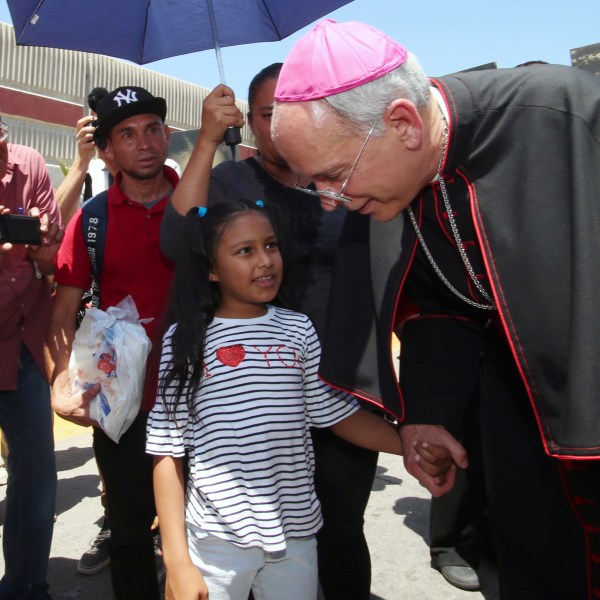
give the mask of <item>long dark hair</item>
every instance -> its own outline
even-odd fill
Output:
[[[207,328],[212,321],[221,302],[221,294],[218,284],[209,282],[209,276],[219,244],[228,226],[237,218],[252,211],[258,211],[268,216],[277,237],[280,229],[277,225],[277,219],[268,208],[242,198],[232,198],[205,209],[192,208],[186,215],[183,225],[182,238],[178,248],[169,305],[166,312],[176,324],[171,338],[172,354],[171,360],[159,383],[159,390],[165,400],[166,411],[174,416],[177,404],[185,398],[191,416],[195,415],[194,397],[203,378],[205,340]],[[177,393],[167,395],[167,390],[173,383]],[[199,211],[205,213],[199,217]],[[278,303],[278,297],[273,302]]]

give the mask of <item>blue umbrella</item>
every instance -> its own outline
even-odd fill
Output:
[[[280,40],[341,6],[347,4],[352,0],[97,0],[91,3],[80,0],[7,0],[14,26],[17,44],[50,47],[84,51],[126,59],[138,64],[146,64],[162,59],[208,49],[259,42]]]
[[[221,47],[280,40],[343,5],[347,4],[352,0],[97,0],[91,3],[80,0],[7,0],[13,22],[17,44],[68,49],[96,53],[128,60],[138,64],[146,64],[162,59],[209,49],[215,49],[221,81],[225,82],[220,51]],[[231,134],[236,133],[236,139],[226,142],[231,145],[239,142],[239,131],[232,128]]]

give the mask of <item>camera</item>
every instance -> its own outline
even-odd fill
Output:
[[[24,244],[39,245],[43,242],[40,230],[40,222],[39,218],[30,216],[9,214],[0,214],[0,243]]]

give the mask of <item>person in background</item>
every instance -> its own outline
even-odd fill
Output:
[[[503,598],[588,600],[600,594],[600,418],[598,359],[600,219],[597,197],[600,186],[600,85],[596,76],[575,68],[549,65],[469,72],[428,79],[414,56],[401,45],[367,24],[323,21],[295,45],[284,64],[276,91],[272,128],[275,147],[294,170],[313,180],[327,210],[342,205],[350,210],[340,245],[320,372],[326,381],[340,388],[377,397],[401,419],[406,468],[426,484],[428,477],[417,472],[410,442],[417,436],[433,441],[468,411],[469,394],[446,395],[447,381],[475,381],[479,387],[484,470],[490,518]],[[395,375],[389,349],[390,329],[402,322],[400,386]]]
[[[65,178],[56,191],[57,202],[60,209],[63,223],[67,224],[83,203],[109,188],[118,172],[118,168],[114,161],[106,155],[105,148],[98,147],[94,141],[94,134],[97,124],[96,106],[108,93],[108,89],[101,87],[94,87],[87,96],[87,103],[91,114],[80,119],[76,125],[76,138],[78,154]],[[77,564],[78,573],[85,575],[94,575],[105,569],[110,562],[109,547],[111,533],[106,490],[102,475],[99,471],[101,483],[101,503],[104,511],[99,532],[91,541],[89,549],[84,552]],[[158,567],[160,569],[160,553],[158,529],[154,528],[156,533],[155,539]],[[168,159],[164,162],[181,176],[181,170],[175,161]]]
[[[0,583],[0,599],[23,600],[49,599],[47,572],[53,530],[56,488],[56,472],[51,404],[44,355],[44,343],[50,312],[50,287],[47,277],[53,273],[56,255],[63,234],[60,217],[44,158],[35,150],[25,146],[7,143],[9,129],[0,117],[0,214],[39,216],[42,242],[39,246],[5,243],[0,244],[0,388],[0,427],[10,450],[7,461],[8,479],[2,540],[5,571]]]
[[[152,461],[145,453],[145,427],[148,414],[155,401],[157,364],[149,357],[146,370],[146,383],[138,416],[116,444],[89,418],[89,401],[99,392],[99,385],[77,395],[72,395],[68,367],[76,325],[76,317],[84,292],[90,288],[92,281],[91,266],[82,230],[82,219],[80,210],[68,224],[64,242],[59,255],[55,279],[57,288],[52,310],[47,340],[54,410],[62,417],[84,426],[94,425],[93,447],[106,487],[111,529],[109,548],[112,585],[117,600],[158,600],[159,595],[153,538],[151,527],[156,514],[152,486]],[[103,256],[103,267],[98,279],[100,309],[105,310],[131,295],[149,336],[152,341],[157,322],[162,316],[171,282],[173,265],[160,251],[159,232],[165,206],[179,179],[175,171],[164,165],[170,137],[168,128],[165,124],[166,102],[141,87],[125,86],[112,91],[97,103],[98,125],[94,133],[95,144],[103,147],[106,156],[116,167],[118,172],[107,196],[106,241]]]
[[[87,101],[91,114],[80,119],[76,125],[76,139],[78,154],[64,179],[56,190],[56,197],[63,223],[68,223],[81,206],[82,202],[89,199],[95,194],[108,189],[116,174],[116,167],[106,156],[104,150],[97,147],[93,140],[93,135],[95,128],[92,124],[96,117],[96,104],[109,92],[105,88],[96,87],[88,94]],[[92,541],[89,549],[83,553],[77,564],[77,571],[84,575],[93,575],[100,572],[109,565],[110,559],[108,547],[110,540],[110,528],[108,516],[106,493],[104,482],[100,473],[101,486],[101,503],[104,509],[104,513],[100,530]],[[94,178],[89,172],[94,172]]]
[[[458,439],[467,451],[469,458],[469,468],[458,470],[454,487],[446,494],[431,499],[429,527],[429,543],[432,568],[437,569],[448,583],[460,589],[473,592],[481,588],[478,569],[483,558],[491,558],[489,526],[485,498],[485,483],[481,455],[479,412],[479,372],[474,368],[468,377],[464,371],[459,378],[448,373],[438,372],[436,385],[442,386],[445,397],[455,400],[465,393],[470,399],[465,402],[466,409],[463,417],[446,424],[448,431]],[[405,372],[403,392],[407,395],[423,393],[428,380],[422,376],[410,378],[410,366]],[[454,341],[449,338],[447,351],[455,353]]]
[[[64,179],[56,190],[56,199],[61,212],[63,223],[68,223],[72,217],[85,201],[108,189],[113,182],[118,169],[114,163],[106,154],[105,150],[97,146],[94,141],[93,136],[97,123],[96,106],[101,99],[108,94],[108,89],[101,87],[94,87],[87,96],[87,103],[91,114],[78,120],[76,128],[77,155]],[[175,161],[167,158],[165,164],[174,169],[181,177],[181,169]]]
[[[286,259],[286,298],[291,307],[310,316],[319,336],[324,336],[326,324],[326,310],[337,243],[345,215],[343,211],[327,212],[323,210],[317,197],[294,189],[298,177],[273,147],[270,132],[274,93],[282,63],[274,63],[264,68],[253,78],[248,91],[248,122],[255,137],[258,155],[239,162],[226,161],[211,169],[215,152],[227,126],[241,126],[241,113],[235,108],[233,91],[226,87],[218,87],[205,99],[202,116],[202,128],[179,187],[166,211],[160,240],[165,254],[175,259],[180,242],[183,216],[193,205],[210,206],[237,197],[263,201],[277,213],[289,241]],[[320,584],[327,600],[369,600],[371,579],[370,555],[363,529],[364,516],[377,466],[377,452],[354,445],[335,435],[328,428],[311,430],[315,453],[315,484],[325,523],[317,535]],[[307,186],[311,180],[303,178],[301,184]]]

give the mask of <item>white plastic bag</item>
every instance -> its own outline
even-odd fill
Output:
[[[96,308],[88,309],[75,336],[69,366],[69,370],[72,392],[76,394],[91,387],[98,382],[101,386],[99,394],[90,401],[90,415],[113,441],[118,442],[138,414],[140,408],[144,383],[146,361],[151,348],[151,343],[142,325],[133,298],[129,295],[115,307],[109,307],[106,312]]]

